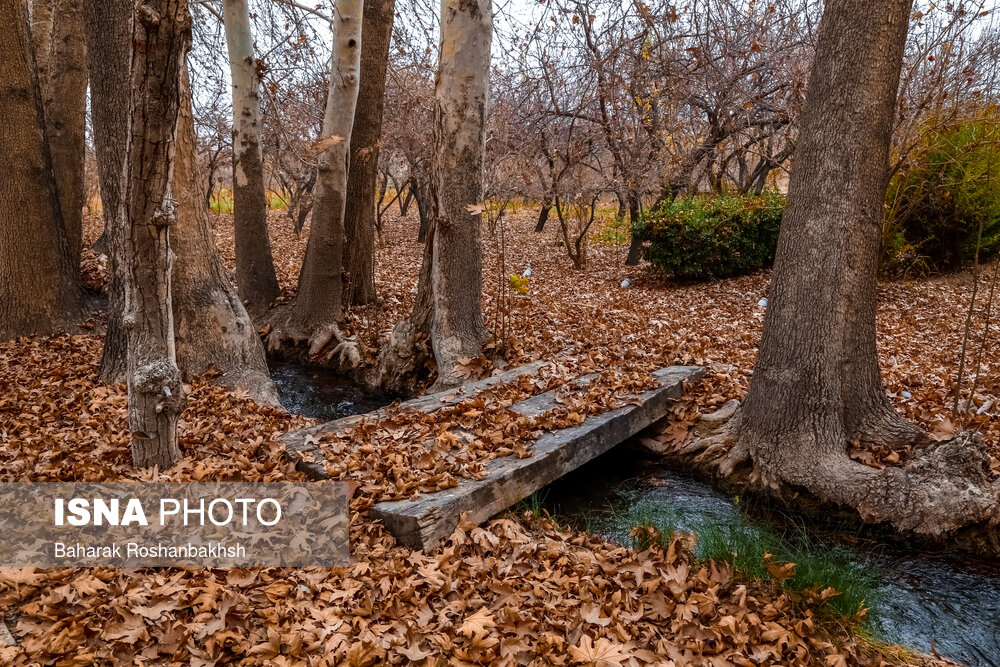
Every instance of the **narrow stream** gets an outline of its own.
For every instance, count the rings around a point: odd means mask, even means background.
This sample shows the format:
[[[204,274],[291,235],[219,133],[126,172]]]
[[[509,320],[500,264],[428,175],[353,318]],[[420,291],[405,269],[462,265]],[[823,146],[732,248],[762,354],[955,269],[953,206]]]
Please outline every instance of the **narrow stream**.
[[[324,421],[329,421],[348,416],[369,412],[389,404],[392,398],[364,391],[349,379],[321,366],[274,360],[268,360],[270,373],[277,389],[282,406],[291,413]]]
[[[927,653],[935,650],[941,655],[972,666],[1000,666],[1000,564],[979,561],[957,554],[904,553],[899,545],[889,545],[853,533],[827,530],[810,531],[807,537],[821,549],[846,550],[851,560],[875,574],[877,600],[871,613],[876,634],[885,640]],[[539,492],[542,503],[557,519],[626,544],[636,516],[662,510],[668,511],[677,529],[698,533],[699,526],[722,525],[734,530],[753,531],[767,519],[749,518],[731,499],[647,456],[640,449],[624,444]]]

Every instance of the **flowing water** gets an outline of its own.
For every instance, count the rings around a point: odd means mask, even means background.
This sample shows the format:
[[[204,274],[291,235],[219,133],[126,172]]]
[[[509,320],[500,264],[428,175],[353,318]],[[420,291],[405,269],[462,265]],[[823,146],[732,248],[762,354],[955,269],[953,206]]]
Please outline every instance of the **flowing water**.
[[[892,545],[854,533],[822,529],[809,532],[809,538],[821,549],[847,549],[852,561],[875,573],[878,600],[872,611],[875,633],[884,640],[927,653],[936,651],[941,655],[969,665],[1000,666],[1000,565],[956,554],[907,552],[897,544]],[[698,533],[699,525],[720,525],[737,530],[754,530],[765,521],[756,510],[750,520],[733,500],[706,485],[644,455],[642,451],[627,445],[617,448],[539,492],[542,504],[559,519],[625,544],[637,515],[649,515],[652,508],[668,508],[676,529]]]
[[[270,373],[277,389],[282,406],[291,413],[324,421],[329,421],[378,409],[390,403],[390,398],[364,391],[350,380],[324,367],[291,362],[268,360]]]

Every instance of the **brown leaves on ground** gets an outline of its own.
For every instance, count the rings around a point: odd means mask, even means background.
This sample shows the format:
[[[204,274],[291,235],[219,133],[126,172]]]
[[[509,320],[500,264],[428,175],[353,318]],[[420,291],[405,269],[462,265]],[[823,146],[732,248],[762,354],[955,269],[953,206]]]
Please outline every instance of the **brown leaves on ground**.
[[[398,546],[366,512],[373,502],[444,488],[462,477],[476,477],[495,456],[527,456],[536,435],[617,406],[649,384],[649,371],[665,365],[699,363],[709,367],[707,378],[672,406],[669,439],[680,442],[699,415],[745,393],[759,335],[766,274],[689,287],[673,285],[641,270],[623,268],[625,247],[594,245],[585,271],[574,271],[550,231],[534,235],[531,211],[508,221],[507,265],[500,267],[487,232],[486,284],[509,285],[508,275],[533,269],[527,291],[510,297],[511,336],[501,343],[510,366],[542,358],[555,362],[556,372],[543,382],[511,383],[429,417],[396,410],[383,420],[362,422],[348,437],[326,438],[319,444],[332,476],[354,482],[351,524],[352,565],[345,569],[8,569],[0,571],[0,610],[9,610],[19,647],[0,650],[3,664],[292,665],[464,664],[659,665],[878,664],[843,631],[819,621],[807,605],[769,586],[742,583],[723,566],[696,564],[680,541],[663,550],[636,552],[541,522],[528,526],[501,519],[481,528],[463,525],[446,546],[429,556]],[[0,480],[222,479],[273,480],[302,478],[282,456],[278,435],[311,422],[260,406],[202,380],[195,380],[181,426],[182,462],[164,474],[132,470],[126,429],[124,389],[96,383],[102,340],[91,335],[24,339],[0,344]],[[902,413],[932,430],[942,423],[953,380],[968,276],[914,284],[893,284],[880,289],[880,349],[889,391]],[[420,257],[415,220],[389,217],[379,245],[376,274],[382,309],[353,312],[345,331],[384,333],[411,309]],[[285,300],[291,295],[305,245],[282,212],[271,213],[275,261]],[[558,409],[530,421],[509,411],[511,403],[595,370],[603,374],[589,386],[561,391]],[[232,269],[232,217],[215,217],[221,253]],[[995,360],[986,354],[980,392],[984,401],[996,394]],[[995,443],[998,423],[986,410],[974,420]],[[88,281],[98,284],[107,269],[98,259],[88,258]],[[496,293],[486,296],[487,323],[495,315]],[[90,218],[88,243],[98,235]],[[472,374],[483,362],[469,359]]]

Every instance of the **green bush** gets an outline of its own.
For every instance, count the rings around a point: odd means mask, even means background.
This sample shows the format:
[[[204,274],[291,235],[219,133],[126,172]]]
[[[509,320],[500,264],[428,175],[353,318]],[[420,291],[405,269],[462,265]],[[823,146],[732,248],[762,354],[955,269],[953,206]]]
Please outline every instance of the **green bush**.
[[[769,191],[760,196],[736,196],[732,195],[698,196],[676,200],[646,215],[633,231],[640,240],[649,242],[647,257],[653,265],[679,278],[702,280],[724,278],[752,273],[773,263],[785,199],[779,192]]]
[[[891,180],[887,193],[887,212],[883,236],[883,266],[889,273],[926,272],[951,269],[974,259],[981,226],[980,259],[987,259],[1000,249],[1000,114],[991,109],[973,120],[941,130],[928,131],[909,158],[906,167]]]

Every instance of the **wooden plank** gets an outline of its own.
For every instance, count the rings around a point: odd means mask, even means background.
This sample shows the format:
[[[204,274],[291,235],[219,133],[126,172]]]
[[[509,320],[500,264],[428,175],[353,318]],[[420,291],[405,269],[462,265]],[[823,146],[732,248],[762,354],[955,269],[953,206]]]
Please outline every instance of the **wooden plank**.
[[[296,468],[313,479],[327,479],[327,474],[323,465],[305,459],[303,455],[316,449],[315,441],[323,436],[336,434],[344,431],[366,419],[377,419],[389,413],[389,406],[376,411],[347,417],[288,433],[278,438],[285,444],[285,456],[296,463]],[[460,387],[415,398],[399,404],[398,409],[431,413],[446,407],[452,406],[498,384],[510,382],[523,375],[537,375],[549,362],[538,361],[505,371],[500,374],[465,384]]]
[[[534,492],[610,449],[665,416],[669,409],[669,401],[682,395],[684,381],[698,379],[704,375],[704,368],[675,366],[662,369],[653,373],[660,385],[639,395],[640,405],[630,404],[602,414],[589,417],[579,426],[545,434],[536,441],[534,456],[522,459],[507,457],[491,461],[487,467],[487,476],[481,480],[461,480],[456,487],[409,500],[378,503],[371,511],[400,542],[414,548],[430,552],[454,531],[463,512],[472,522],[481,523]],[[536,415],[556,405],[555,391],[530,398],[511,408],[524,414]]]

